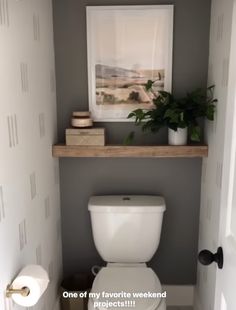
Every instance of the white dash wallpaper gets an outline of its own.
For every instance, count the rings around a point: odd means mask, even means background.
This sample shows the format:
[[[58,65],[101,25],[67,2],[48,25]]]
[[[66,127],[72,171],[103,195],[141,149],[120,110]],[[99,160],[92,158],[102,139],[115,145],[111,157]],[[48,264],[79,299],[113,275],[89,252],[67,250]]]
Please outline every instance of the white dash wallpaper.
[[[206,133],[207,137],[206,142],[209,146],[209,153],[208,158],[204,159],[202,169],[201,198],[200,222],[199,233],[199,251],[203,249],[208,249],[215,253],[220,244],[218,243],[220,202],[221,192],[222,169],[223,155],[223,149],[225,129],[225,122],[226,106],[228,90],[228,72],[230,49],[233,3],[232,0],[225,1],[219,0],[212,0],[211,26],[210,37],[210,51],[209,62],[208,85],[215,85],[215,96],[218,100],[215,119],[212,123],[207,123]],[[206,267],[198,263],[197,283],[195,297],[195,310],[214,310],[216,270],[216,263]]]
[[[56,90],[55,79],[52,12],[52,5],[51,0],[0,0],[0,310],[18,310],[22,309],[5,298],[5,289],[7,284],[11,282],[22,267],[28,264],[40,264],[48,271],[51,281],[48,289],[37,305],[29,309],[38,310],[59,310],[59,305],[57,293],[62,271],[61,252],[60,203],[58,161],[52,158],[51,151],[52,144],[56,142]]]

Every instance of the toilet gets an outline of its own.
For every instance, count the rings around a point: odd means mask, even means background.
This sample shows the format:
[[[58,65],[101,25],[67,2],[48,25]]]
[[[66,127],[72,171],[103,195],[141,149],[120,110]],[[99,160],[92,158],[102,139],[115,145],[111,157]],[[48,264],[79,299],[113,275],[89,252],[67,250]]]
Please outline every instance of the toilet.
[[[95,246],[102,259],[107,263],[105,267],[101,268],[95,277],[90,294],[88,306],[88,310],[103,310],[107,309],[112,310],[118,309],[153,310],[166,310],[166,302],[164,298],[160,281],[154,271],[145,264],[151,260],[158,247],[160,239],[163,215],[166,208],[164,198],[159,196],[145,196],[137,195],[125,196],[117,195],[115,196],[94,196],[89,199],[88,208],[91,218],[92,230]]]

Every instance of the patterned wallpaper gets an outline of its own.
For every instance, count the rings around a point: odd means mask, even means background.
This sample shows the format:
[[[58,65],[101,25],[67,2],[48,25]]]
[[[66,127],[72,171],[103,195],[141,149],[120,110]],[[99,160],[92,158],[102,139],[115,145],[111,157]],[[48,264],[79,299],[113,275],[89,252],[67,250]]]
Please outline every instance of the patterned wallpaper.
[[[4,293],[6,286],[25,265],[33,263],[40,264],[48,271],[51,281],[49,287],[37,305],[29,309],[38,310],[58,310],[59,306],[57,292],[62,270],[61,255],[60,202],[58,161],[52,158],[51,147],[56,140],[56,97],[52,16],[52,5],[51,0],[0,0],[0,254],[0,310],[14,310],[23,309],[4,297]]]
[[[218,99],[216,117],[214,122],[206,124],[206,142],[209,146],[209,154],[208,158],[204,159],[202,168],[201,201],[199,236],[199,251],[206,248],[215,253],[219,244],[218,242],[221,187],[222,171],[224,133],[228,83],[228,70],[230,49],[231,31],[233,1],[212,0],[211,28],[210,39],[210,49],[209,64],[208,85],[215,85],[215,97]],[[195,306],[195,310],[214,310],[214,300],[216,273],[216,264],[212,264],[207,267],[198,264],[198,269]]]

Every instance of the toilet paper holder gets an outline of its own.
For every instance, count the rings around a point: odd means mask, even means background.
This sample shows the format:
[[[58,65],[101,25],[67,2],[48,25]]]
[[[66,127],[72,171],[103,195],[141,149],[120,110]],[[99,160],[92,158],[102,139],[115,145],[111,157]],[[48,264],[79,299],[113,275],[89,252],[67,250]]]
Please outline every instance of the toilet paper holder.
[[[23,287],[20,289],[14,289],[12,284],[8,284],[10,285],[7,285],[6,292],[6,297],[8,298],[12,298],[10,297],[14,294],[19,294],[23,296],[23,297],[27,297],[30,293],[30,289],[27,287]]]

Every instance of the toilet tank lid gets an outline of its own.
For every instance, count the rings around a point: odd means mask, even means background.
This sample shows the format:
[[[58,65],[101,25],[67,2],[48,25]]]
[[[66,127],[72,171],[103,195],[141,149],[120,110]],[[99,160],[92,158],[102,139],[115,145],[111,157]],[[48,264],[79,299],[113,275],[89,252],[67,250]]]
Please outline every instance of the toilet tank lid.
[[[107,195],[105,196],[94,196],[90,197],[89,201],[88,206],[89,211],[96,212],[112,212],[116,213],[131,212],[136,212],[140,213],[144,212],[157,213],[164,212],[166,208],[164,198],[160,196],[148,195]]]

